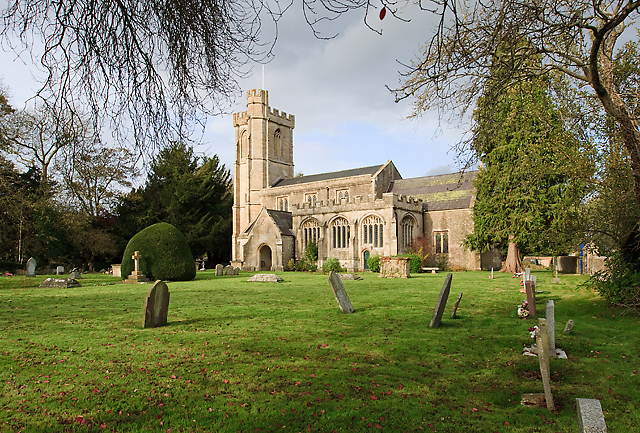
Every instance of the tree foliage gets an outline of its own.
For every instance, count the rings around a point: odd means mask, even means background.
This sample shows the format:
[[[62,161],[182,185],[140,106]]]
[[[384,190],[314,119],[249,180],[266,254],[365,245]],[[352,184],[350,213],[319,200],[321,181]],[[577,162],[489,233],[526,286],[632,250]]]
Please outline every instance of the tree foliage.
[[[591,90],[590,95],[598,100],[603,108],[619,126],[622,139],[629,156],[634,179],[636,201],[640,204],[640,131],[637,113],[633,111],[624,95],[626,91],[613,80],[614,56],[617,41],[638,15],[640,0],[612,0],[605,2],[595,2],[584,0],[508,0],[497,2],[460,2],[446,1],[421,2],[427,8],[431,7],[440,20],[432,38],[425,44],[422,56],[410,65],[401,85],[396,91],[397,99],[414,98],[416,115],[435,107],[446,112],[467,113],[475,107],[476,100],[487,84],[498,89],[509,87],[512,83],[552,74],[559,74],[572,81],[574,90],[588,86]],[[492,74],[492,68],[498,66],[504,72],[499,75]],[[526,45],[513,35],[518,35],[528,40]]]
[[[118,211],[119,217],[117,232],[124,239],[128,239],[143,228],[158,222],[166,222],[175,226],[184,234],[195,256],[206,254],[212,260],[219,262],[227,261],[230,255],[231,221],[231,210],[233,198],[230,173],[216,156],[202,158],[195,155],[193,148],[182,142],[176,142],[161,151],[153,161],[144,187],[132,190],[124,199]]]
[[[579,219],[580,204],[586,180],[591,176],[589,161],[582,156],[577,141],[565,129],[563,120],[548,94],[548,82],[542,78],[523,82],[515,82],[500,94],[490,87],[480,99],[474,115],[475,125],[473,148],[482,165],[474,184],[477,190],[477,198],[473,208],[474,232],[466,237],[467,246],[474,250],[486,251],[495,243],[504,250],[509,247],[504,271],[520,271],[518,252],[549,255],[568,252],[576,243],[580,233],[574,225]],[[502,73],[499,66],[495,73]]]

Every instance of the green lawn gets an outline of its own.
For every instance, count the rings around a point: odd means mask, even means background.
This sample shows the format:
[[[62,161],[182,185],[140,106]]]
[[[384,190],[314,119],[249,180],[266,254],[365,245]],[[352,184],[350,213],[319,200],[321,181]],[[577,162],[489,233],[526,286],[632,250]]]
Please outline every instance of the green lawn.
[[[545,299],[555,300],[557,346],[568,352],[569,360],[551,360],[552,383],[557,412],[520,406],[521,393],[543,391],[537,359],[521,355],[523,346],[533,343],[527,331],[536,321],[517,318],[517,307],[526,296],[520,292],[519,280],[498,273],[492,281],[486,272],[454,273],[450,299],[440,329],[428,329],[435,302],[446,274],[418,274],[409,279],[383,279],[364,273],[362,281],[345,281],[345,287],[357,312],[348,316],[341,313],[324,274],[282,273],[283,283],[247,283],[248,274],[218,278],[209,270],[190,282],[168,284],[171,295],[168,326],[143,330],[143,302],[150,285],[111,284],[117,279],[97,274],[82,281],[83,287],[71,289],[37,289],[44,277],[0,277],[0,374],[2,379],[0,432],[106,431],[110,432],[285,431],[299,432],[366,431],[507,432],[577,432],[576,398],[600,398],[610,432],[629,432],[640,426],[640,361],[639,314],[610,307],[595,294],[575,287],[586,279],[579,276],[562,276],[562,284],[553,285],[551,272],[535,272],[538,277],[538,310],[543,316]],[[451,309],[460,292],[464,292],[457,319],[450,319]],[[576,322],[569,337],[561,333],[568,318]]]

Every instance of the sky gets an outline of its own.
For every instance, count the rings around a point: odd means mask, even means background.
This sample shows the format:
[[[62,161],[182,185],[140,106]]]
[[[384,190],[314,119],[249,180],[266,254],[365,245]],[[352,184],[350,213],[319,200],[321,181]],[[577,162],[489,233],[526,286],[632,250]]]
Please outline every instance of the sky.
[[[394,103],[394,97],[385,86],[394,87],[399,84],[399,71],[405,70],[401,63],[407,64],[419,55],[421,46],[428,39],[433,28],[432,18],[428,13],[411,10],[404,10],[401,16],[411,22],[399,21],[388,14],[384,20],[378,19],[378,11],[372,11],[368,19],[369,25],[383,31],[381,36],[363,23],[363,11],[350,12],[323,29],[323,36],[338,35],[331,40],[317,39],[294,4],[280,21],[273,59],[264,66],[264,86],[269,92],[269,106],[297,116],[294,134],[294,160],[296,173],[313,174],[381,164],[391,159],[404,178],[446,173],[457,171],[454,152],[450,148],[460,140],[466,126],[440,123],[436,113],[424,113],[419,119],[406,119],[412,112],[411,100]],[[218,155],[222,163],[231,169],[234,161],[234,132],[231,113],[246,110],[246,91],[263,87],[262,65],[254,64],[248,77],[239,80],[240,89],[234,103],[227,110],[229,114],[210,117],[202,134],[196,136],[201,142],[195,150],[206,156]],[[19,59],[13,52],[0,51],[0,78],[8,89],[12,106],[20,108],[38,86],[33,77],[37,72],[24,53]],[[264,38],[270,37],[268,28]]]

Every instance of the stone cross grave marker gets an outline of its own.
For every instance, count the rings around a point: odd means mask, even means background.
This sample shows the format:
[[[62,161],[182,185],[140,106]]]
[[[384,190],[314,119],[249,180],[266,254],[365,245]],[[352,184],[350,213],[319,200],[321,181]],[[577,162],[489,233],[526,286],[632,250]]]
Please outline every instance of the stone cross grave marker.
[[[555,334],[555,328],[554,305],[554,300],[547,300],[545,305],[546,307],[546,318],[548,333],[549,351],[550,357],[556,357]]]
[[[463,294],[461,292],[457,300],[454,305],[451,315],[451,318],[453,319],[457,318],[456,317],[457,310],[462,298]]]
[[[550,382],[550,370],[549,351],[548,332],[546,319],[539,318],[538,330],[536,333],[536,338],[540,370],[543,382],[546,406],[551,411],[555,410]]]
[[[329,275],[329,281],[331,285],[332,290],[342,312],[346,314],[352,313],[355,311],[351,303],[347,293],[344,287],[340,277],[336,272],[331,271]]]
[[[555,274],[555,278],[553,279],[553,283],[556,284],[560,283],[560,279],[558,277],[558,271],[556,267]]]
[[[568,320],[563,331],[564,334],[566,335],[570,334],[571,331],[574,324],[574,322],[571,318],[570,320]]]
[[[600,401],[597,399],[590,399],[576,398],[576,404],[578,419],[579,433],[606,433],[607,431],[606,425]]]
[[[148,282],[149,280],[140,270],[139,261],[142,256],[139,253],[139,251],[135,251],[133,256],[131,257],[134,261],[134,269],[125,282],[131,283]]]
[[[215,275],[218,276],[223,276],[224,270],[224,268],[222,264],[217,264],[215,268]]]
[[[28,259],[26,266],[26,276],[29,277],[35,277],[35,272],[37,264],[37,262],[35,258],[32,257]]]
[[[530,317],[536,317],[536,307],[535,292],[532,286],[532,281],[525,280],[524,282],[527,299],[527,305],[529,312]]]
[[[149,290],[144,302],[144,315],[143,328],[152,328],[162,326],[167,324],[168,307],[170,294],[167,286],[164,281],[158,280],[154,284]]]
[[[438,328],[440,325],[442,317],[450,291],[450,289],[453,273],[449,273],[446,278],[437,300],[436,304],[429,327],[432,328]]]

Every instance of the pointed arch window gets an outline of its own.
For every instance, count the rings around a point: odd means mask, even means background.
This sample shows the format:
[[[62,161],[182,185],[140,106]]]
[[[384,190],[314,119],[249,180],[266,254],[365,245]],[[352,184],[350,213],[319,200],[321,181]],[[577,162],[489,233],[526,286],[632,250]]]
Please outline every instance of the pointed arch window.
[[[383,247],[383,222],[381,218],[375,215],[372,215],[365,218],[362,223],[363,235],[363,244],[368,245],[375,248]]]
[[[240,143],[240,157],[245,159],[248,155],[249,143],[249,135],[246,129],[242,130],[241,134]]]
[[[335,249],[348,248],[350,239],[350,226],[348,222],[345,218],[338,218],[333,221],[331,228],[332,232],[332,247]]]
[[[416,225],[413,216],[408,215],[403,218],[401,223],[402,237],[402,244],[404,248],[412,246],[414,235],[414,230]]]
[[[317,243],[320,237],[320,229],[318,221],[314,219],[310,219],[303,223],[302,232],[303,248],[307,249],[306,248],[309,242],[313,242]]]
[[[280,197],[277,199],[278,203],[278,209],[281,211],[288,211],[288,197]]]
[[[280,129],[276,129],[274,133],[274,156],[281,157],[282,155],[281,133]]]

